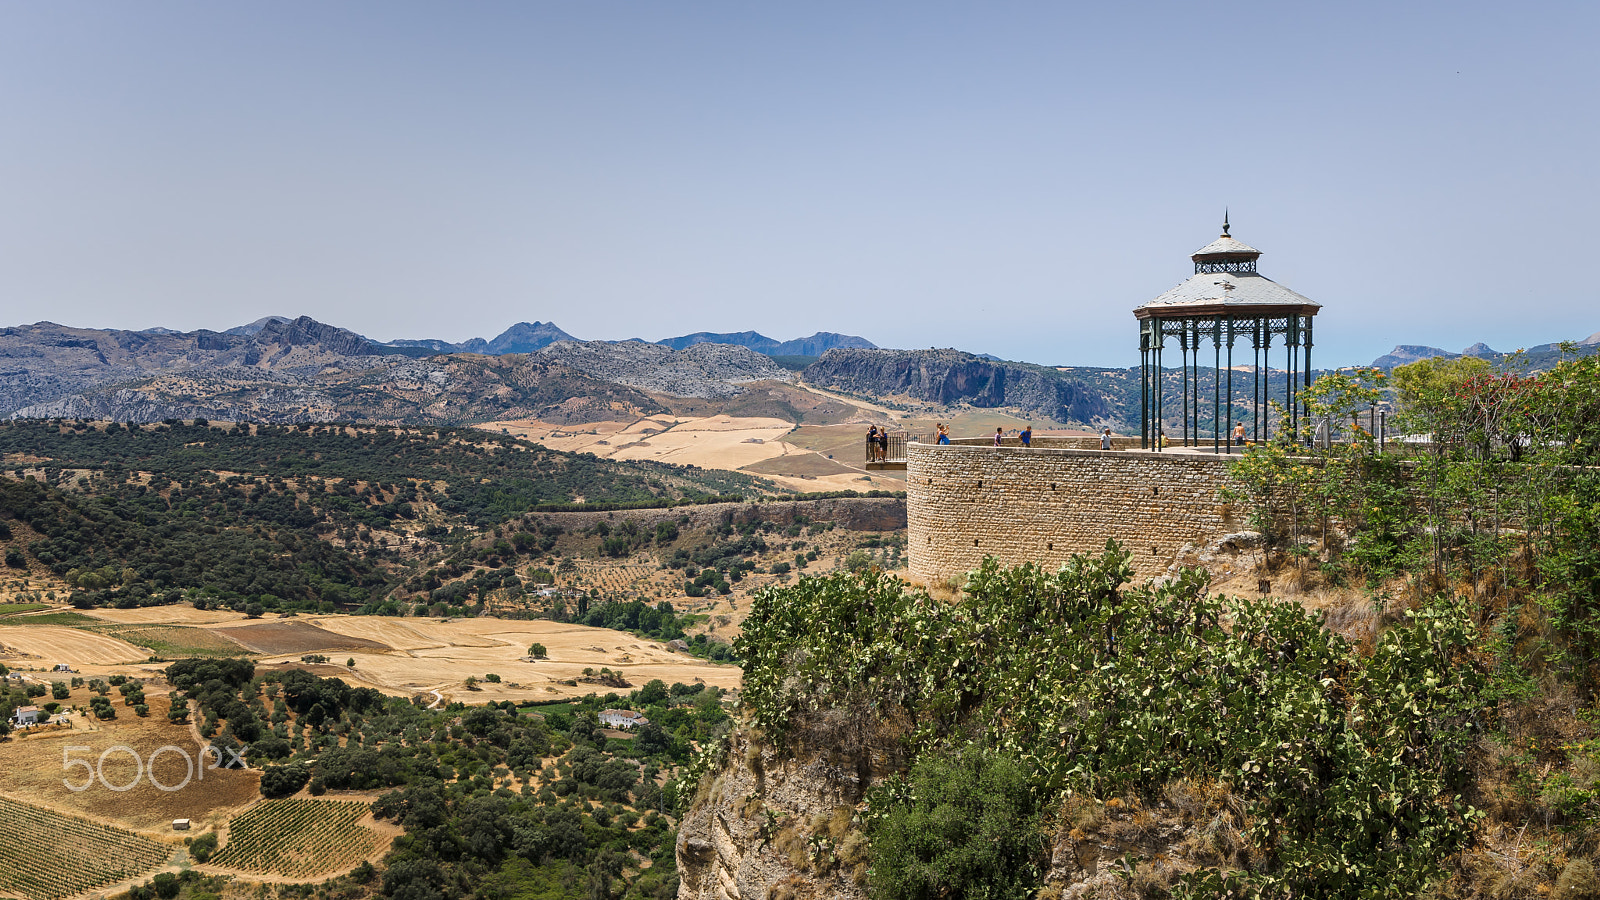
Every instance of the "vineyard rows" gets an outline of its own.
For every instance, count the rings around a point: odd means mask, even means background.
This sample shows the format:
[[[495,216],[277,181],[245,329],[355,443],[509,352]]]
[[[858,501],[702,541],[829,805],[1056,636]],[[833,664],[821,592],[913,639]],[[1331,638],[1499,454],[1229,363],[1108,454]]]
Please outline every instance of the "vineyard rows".
[[[53,900],[89,891],[149,872],[165,864],[172,854],[171,847],[132,832],[0,797],[0,894],[15,893],[32,900]]]
[[[240,871],[281,875],[291,879],[341,871],[370,856],[381,844],[383,836],[356,823],[367,813],[366,803],[286,799],[265,802],[234,818],[229,825],[226,844],[211,859],[212,864]]]
[[[594,569],[584,573],[588,580],[605,591],[621,591],[635,589],[647,586],[648,579],[657,571],[655,567],[637,566],[618,566]]]

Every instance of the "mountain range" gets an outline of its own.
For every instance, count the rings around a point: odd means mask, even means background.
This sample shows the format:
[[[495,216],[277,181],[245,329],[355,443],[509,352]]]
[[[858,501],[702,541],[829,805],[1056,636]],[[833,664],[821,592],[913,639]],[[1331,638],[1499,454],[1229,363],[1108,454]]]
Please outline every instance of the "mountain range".
[[[494,339],[456,343],[434,340],[382,342],[309,318],[268,317],[224,331],[77,329],[48,322],[0,329],[0,415],[148,421],[175,418],[293,422],[339,420],[455,424],[498,418],[535,417],[561,423],[626,418],[659,412],[671,398],[731,399],[752,382],[792,382],[793,372],[735,340],[717,342],[702,334],[664,343],[579,341],[551,323],[518,323]],[[751,332],[728,337],[769,349],[822,349],[831,343],[868,344],[862,339],[833,333],[785,343]]]
[[[771,414],[796,394],[795,381],[901,406],[998,408],[1039,420],[1123,429],[1137,418],[1137,370],[1034,365],[952,350],[887,350],[855,336],[826,332],[781,343],[756,332],[691,334],[659,341],[580,341],[550,322],[518,323],[490,341],[478,338],[458,343],[429,339],[382,342],[306,317],[268,317],[224,331],[82,329],[47,322],[0,329],[0,416],[151,422],[171,418],[285,422],[346,421],[446,425],[528,417],[561,424],[627,420],[668,410],[765,410],[738,414]],[[1469,356],[1499,360],[1506,356],[1480,342],[1458,354],[1423,345],[1401,345],[1373,363],[1386,369],[1423,358]],[[1560,359],[1563,345],[1549,344],[1523,352],[1529,369],[1545,369]],[[1583,341],[1580,352],[1600,352],[1600,333]]]
[[[1450,359],[1464,357],[1477,357],[1493,362],[1502,362],[1512,354],[1494,350],[1483,342],[1478,342],[1457,353],[1426,345],[1398,345],[1388,353],[1377,358],[1371,363],[1372,367],[1388,370],[1424,359],[1437,358]],[[1563,352],[1561,343],[1549,343],[1531,347],[1521,351],[1523,361],[1529,369],[1538,370],[1547,369],[1560,359]],[[1600,351],[1600,331],[1582,340],[1574,342],[1580,356]]]
[[[581,341],[554,324],[554,322],[518,322],[493,339],[474,338],[457,343],[436,339],[401,339],[385,342],[371,341],[376,346],[411,355],[465,353],[500,355],[536,352],[558,341]],[[767,356],[793,356],[818,357],[834,348],[873,349],[876,345],[862,337],[831,332],[818,332],[808,337],[785,341],[780,341],[753,331],[733,333],[700,332],[652,342],[678,351],[702,343],[742,346]],[[244,337],[253,336],[269,325],[294,321],[283,316],[267,316],[250,323],[225,330],[223,334]],[[139,333],[150,334],[180,334],[170,329],[152,328]],[[618,343],[649,343],[640,338]]]

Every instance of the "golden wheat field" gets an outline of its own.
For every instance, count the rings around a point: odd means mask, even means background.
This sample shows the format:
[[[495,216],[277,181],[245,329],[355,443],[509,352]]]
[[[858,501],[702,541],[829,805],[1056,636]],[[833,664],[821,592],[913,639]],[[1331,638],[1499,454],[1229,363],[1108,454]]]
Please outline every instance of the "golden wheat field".
[[[9,625],[0,625],[0,661],[12,667],[33,667],[43,663],[46,667],[58,663],[104,665],[142,661],[150,657],[148,651],[123,641],[90,631],[70,627],[47,625]]]

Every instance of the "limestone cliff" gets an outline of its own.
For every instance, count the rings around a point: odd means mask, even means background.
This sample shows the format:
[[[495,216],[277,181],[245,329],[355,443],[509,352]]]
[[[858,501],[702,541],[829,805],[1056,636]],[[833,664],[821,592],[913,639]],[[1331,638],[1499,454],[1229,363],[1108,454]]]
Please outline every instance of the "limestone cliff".
[[[729,737],[726,763],[703,778],[694,805],[681,824],[676,848],[681,900],[788,900],[795,898],[832,898],[865,900],[866,842],[858,817],[870,775],[834,753],[805,753],[790,755],[743,731],[736,731]]]
[[[869,723],[871,715],[862,710],[853,715],[834,711],[818,715],[781,749],[748,730],[735,730],[728,738],[725,762],[704,777],[692,808],[681,823],[676,850],[680,879],[679,900],[865,900],[871,858],[862,820],[868,787],[904,764],[890,728],[874,725],[853,729],[848,722]],[[1178,780],[1152,798],[1068,796],[1044,819],[1046,850],[1040,873],[1040,900],[1112,900],[1166,895],[1180,877],[1201,868],[1240,869],[1260,865],[1259,852],[1251,848],[1242,833],[1248,822],[1239,801],[1215,781]],[[864,745],[852,747],[851,733],[871,735]],[[819,739],[836,741],[831,749],[816,748]]]
[[[820,387],[876,396],[903,396],[940,405],[968,404],[986,408],[1010,407],[1060,422],[1097,423],[1116,417],[1115,404],[1096,385],[1047,367],[993,361],[956,350],[922,350],[832,349],[801,374],[806,381]]]

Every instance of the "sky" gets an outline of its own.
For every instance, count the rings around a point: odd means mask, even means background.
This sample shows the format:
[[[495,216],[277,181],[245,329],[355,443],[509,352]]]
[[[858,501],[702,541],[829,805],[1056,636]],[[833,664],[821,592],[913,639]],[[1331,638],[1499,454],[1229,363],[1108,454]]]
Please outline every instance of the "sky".
[[[1593,264],[1600,235],[1600,3],[840,3],[407,2],[105,3],[0,1],[0,327],[45,320],[81,327],[223,329],[269,315],[306,315],[379,339],[492,337],[516,321],[552,321],[581,339],[661,338],[697,331],[757,331],[781,339],[837,330],[892,347],[951,347],[1051,365],[1136,366],[1137,328],[1131,310],[1193,274],[1189,254],[1216,237],[1226,207],[1235,237],[1262,250],[1261,273],[1319,302],[1316,363],[1362,364],[1400,343],[1507,350],[1600,332],[1600,291]]]

